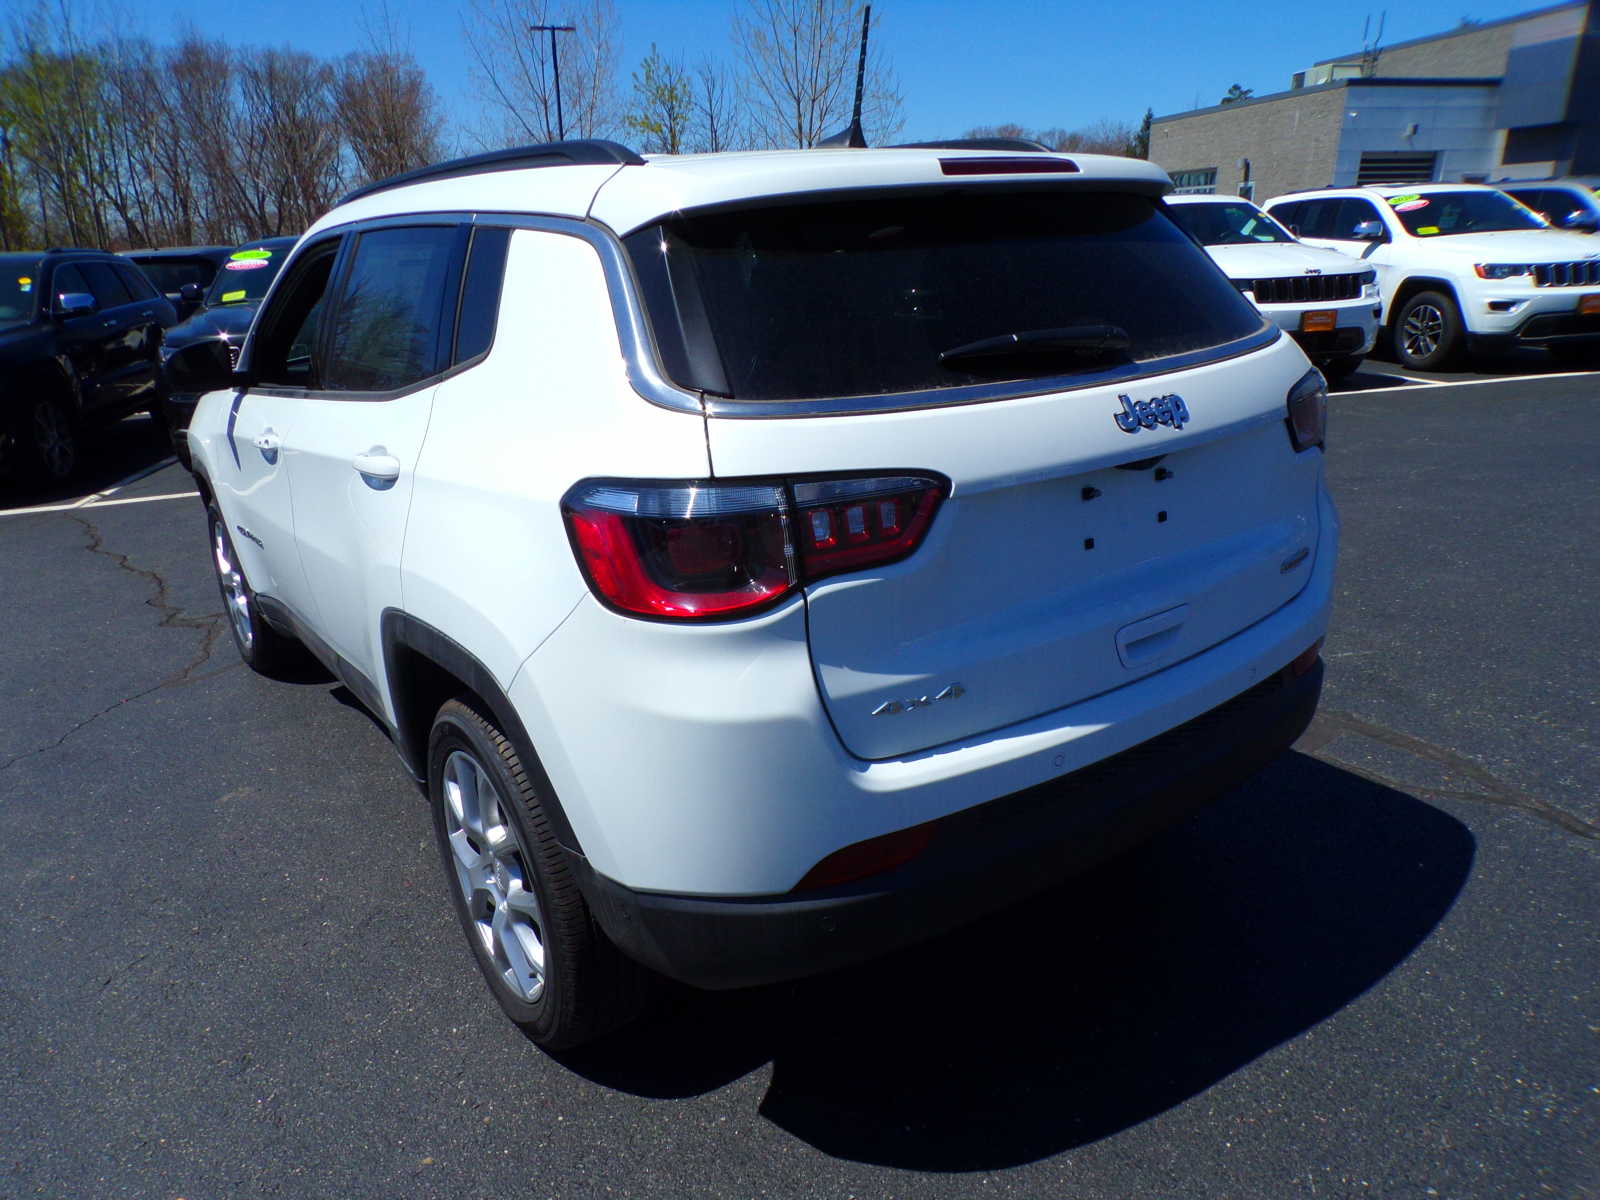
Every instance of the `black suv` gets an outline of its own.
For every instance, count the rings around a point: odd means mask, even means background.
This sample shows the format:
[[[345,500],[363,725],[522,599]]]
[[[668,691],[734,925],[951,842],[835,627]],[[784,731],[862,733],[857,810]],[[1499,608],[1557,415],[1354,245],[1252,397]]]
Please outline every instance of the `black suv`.
[[[66,480],[77,466],[79,432],[88,425],[112,422],[139,410],[158,412],[161,387],[160,351],[165,329],[178,320],[173,306],[134,265],[114,254],[90,250],[51,250],[0,254],[0,472],[28,472],[47,484]]]

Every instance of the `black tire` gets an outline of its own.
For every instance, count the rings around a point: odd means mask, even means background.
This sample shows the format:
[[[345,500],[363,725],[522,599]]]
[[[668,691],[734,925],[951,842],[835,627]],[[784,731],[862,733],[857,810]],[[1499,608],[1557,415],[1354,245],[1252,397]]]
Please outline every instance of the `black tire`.
[[[1356,370],[1364,360],[1363,356],[1357,355],[1346,355],[1333,358],[1319,364],[1319,368],[1327,381],[1331,384],[1341,382]]]
[[[70,479],[77,469],[80,459],[77,423],[66,405],[48,396],[40,396],[28,401],[23,405],[16,434],[24,469],[34,482],[49,485],[61,484]]]
[[[1436,371],[1446,369],[1460,357],[1465,345],[1465,328],[1458,308],[1451,296],[1435,291],[1422,291],[1409,297],[1395,315],[1392,333],[1395,357],[1400,364],[1410,369]]]
[[[505,1014],[532,1040],[549,1050],[571,1049],[615,1029],[643,1012],[649,993],[649,973],[616,950],[593,919],[515,745],[466,698],[447,702],[437,714],[428,743],[428,786],[437,843],[454,907],[476,962]]]
[[[297,640],[274,629],[264,620],[254,591],[250,586],[236,553],[227,524],[216,504],[212,501],[207,508],[212,563],[224,604],[224,616],[242,660],[253,670],[270,678],[299,678],[308,664],[309,654]]]

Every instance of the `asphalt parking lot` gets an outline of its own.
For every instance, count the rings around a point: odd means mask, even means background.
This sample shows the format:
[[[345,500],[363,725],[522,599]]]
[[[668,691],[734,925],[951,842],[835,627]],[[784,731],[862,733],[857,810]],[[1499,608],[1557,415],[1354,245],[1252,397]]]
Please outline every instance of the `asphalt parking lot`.
[[[801,984],[723,995],[671,994],[656,1018],[597,1050],[558,1060],[504,1022],[472,965],[449,908],[423,803],[373,719],[328,679],[270,683],[238,665],[209,570],[201,508],[150,428],[131,420],[69,494],[0,493],[0,812],[0,1196],[68,1197],[924,1197],[1600,1197],[1600,651],[1589,633],[1600,574],[1592,517],[1600,497],[1600,374],[1549,373],[1540,360],[1499,363],[1436,387],[1381,363],[1362,369],[1331,400],[1329,472],[1346,528],[1322,713],[1293,752],[1184,826],[1030,905],[870,966]]]

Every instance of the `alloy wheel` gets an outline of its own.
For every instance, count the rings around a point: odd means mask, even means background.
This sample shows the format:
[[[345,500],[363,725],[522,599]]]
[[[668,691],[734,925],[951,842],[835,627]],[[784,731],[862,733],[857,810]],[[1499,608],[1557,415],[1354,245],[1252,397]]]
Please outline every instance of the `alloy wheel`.
[[[458,749],[451,752],[443,767],[444,817],[455,875],[481,947],[506,987],[520,999],[531,1004],[541,998],[546,985],[547,966],[544,942],[544,920],[528,867],[529,858],[489,772],[472,754]]]
[[[239,566],[234,561],[232,548],[221,521],[214,518],[212,528],[214,560],[228,615],[234,632],[247,656],[252,647],[253,637],[249,593]]]
[[[1426,358],[1436,352],[1443,339],[1445,319],[1440,309],[1430,304],[1418,304],[1407,313],[1402,328],[1402,343],[1407,354],[1416,359]]]
[[[57,404],[49,401],[41,401],[35,405],[32,416],[33,438],[40,460],[51,479],[66,479],[75,464],[76,448],[66,416]]]

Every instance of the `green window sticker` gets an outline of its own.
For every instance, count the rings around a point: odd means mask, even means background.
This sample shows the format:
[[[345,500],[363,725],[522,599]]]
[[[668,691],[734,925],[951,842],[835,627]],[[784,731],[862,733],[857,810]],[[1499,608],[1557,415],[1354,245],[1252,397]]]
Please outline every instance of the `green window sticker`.
[[[1420,236],[1424,236],[1437,235],[1440,231],[1439,227],[1435,226],[1419,226],[1415,232]]]
[[[247,290],[237,290],[223,293],[220,299],[222,303],[229,303],[244,300],[247,296]]]
[[[1397,207],[1402,204],[1415,201],[1421,198],[1419,194],[1413,193],[1389,197],[1387,202],[1393,207]]]
[[[267,249],[252,249],[235,252],[229,257],[234,261],[257,260],[269,260],[273,253]]]

